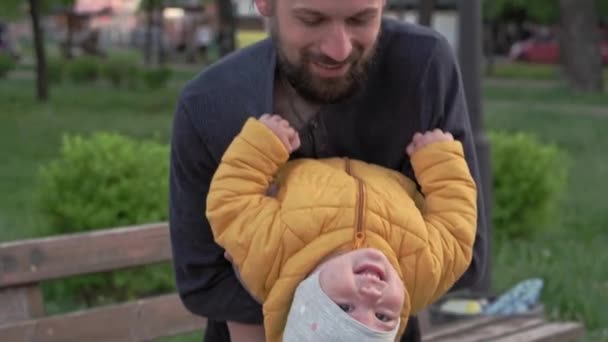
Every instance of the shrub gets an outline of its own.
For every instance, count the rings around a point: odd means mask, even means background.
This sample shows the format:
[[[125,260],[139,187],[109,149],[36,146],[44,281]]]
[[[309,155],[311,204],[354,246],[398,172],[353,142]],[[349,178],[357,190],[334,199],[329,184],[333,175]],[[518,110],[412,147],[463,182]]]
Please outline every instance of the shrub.
[[[165,221],[167,217],[168,147],[155,142],[147,141],[139,142],[116,134],[98,133],[88,138],[77,136],[64,136],[59,158],[42,167],[39,176],[39,190],[37,198],[41,213],[46,218],[52,234],[60,234],[117,227],[141,223]],[[47,289],[50,297],[60,300],[78,295],[76,302],[92,305],[112,301],[120,301],[131,298],[173,289],[173,274],[168,264],[161,267],[147,267],[134,269],[127,272],[115,272],[71,278],[52,283]]]
[[[14,69],[15,69],[16,65],[15,61],[9,56],[5,54],[1,53],[0,54],[0,79],[6,77],[8,73]]]
[[[68,63],[68,67],[67,69],[69,77],[72,81],[79,84],[84,83],[93,82],[97,81],[100,77],[100,70],[101,72],[100,62],[98,58],[90,57],[86,56],[76,58]]]
[[[492,210],[493,214],[493,223],[497,237],[502,238],[526,238],[539,231],[548,228],[555,223],[554,219],[556,210],[566,185],[568,164],[566,156],[555,146],[547,144],[541,144],[534,136],[522,133],[510,134],[493,132],[489,135],[491,143],[492,157],[493,191],[495,203]]]
[[[158,67],[160,68],[148,69],[143,70],[142,74],[144,82],[149,89],[157,89],[165,87],[170,78],[172,73],[170,68],[163,67]]]
[[[102,76],[115,87],[119,87],[123,86],[129,88],[135,87],[138,76],[139,67],[137,61],[126,56],[115,56],[109,58],[103,63],[102,70]]]
[[[47,70],[48,74],[47,74],[49,82],[54,83],[61,83],[63,80],[66,72],[67,66],[67,62],[60,58],[52,57],[47,60]]]

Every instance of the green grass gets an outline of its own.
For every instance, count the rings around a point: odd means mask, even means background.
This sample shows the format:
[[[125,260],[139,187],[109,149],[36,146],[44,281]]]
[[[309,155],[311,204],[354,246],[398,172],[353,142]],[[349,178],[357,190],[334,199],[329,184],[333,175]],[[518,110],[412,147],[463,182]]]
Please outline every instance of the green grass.
[[[532,102],[538,103],[553,104],[557,103],[568,105],[585,105],[608,106],[608,81],[606,84],[607,91],[603,93],[592,93],[588,94],[582,93],[574,93],[567,88],[564,84],[558,82],[541,86],[527,85],[525,81],[513,83],[492,80],[487,82],[483,90],[485,100],[505,101]],[[606,112],[608,116],[608,110]]]
[[[37,171],[39,166],[57,156],[62,135],[66,133],[88,134],[98,130],[118,132],[141,138],[155,138],[167,142],[170,131],[170,123],[179,89],[178,85],[156,91],[135,90],[131,91],[116,90],[104,85],[86,86],[63,85],[51,88],[51,103],[44,105],[35,103],[32,82],[28,80],[13,80],[0,83],[0,153],[0,194],[0,241],[27,238],[43,233],[43,223],[37,219],[33,199]]]
[[[203,341],[203,332],[201,331],[200,331],[192,333],[178,335],[174,336],[156,339],[153,341],[158,342],[199,342]]]
[[[553,142],[568,153],[572,160],[566,197],[561,206],[555,229],[526,241],[502,241],[495,244],[494,288],[499,292],[528,277],[542,276],[546,283],[542,298],[551,317],[563,319],[581,319],[591,331],[590,341],[608,341],[608,255],[608,216],[605,181],[608,177],[608,161],[605,150],[608,145],[608,115],[598,115],[598,107],[608,104],[607,95],[576,95],[559,86],[551,87],[527,86],[523,84],[487,84],[484,88],[487,129],[531,132],[538,135],[542,141]],[[42,105],[34,102],[34,87],[31,80],[11,79],[0,83],[0,193],[0,241],[28,238],[45,234],[44,223],[37,217],[32,195],[36,187],[36,174],[39,166],[57,156],[61,137],[65,133],[87,134],[100,130],[118,132],[139,138],[155,138],[168,143],[171,121],[179,88],[198,71],[181,70],[167,89],[152,91],[137,90],[131,91],[115,90],[104,84],[77,86],[66,84],[52,88],[50,104]],[[189,341],[200,340],[200,333],[161,340],[164,341]],[[530,106],[535,102],[542,106]]]
[[[493,274],[495,289],[499,292],[526,278],[541,276],[545,281],[543,299],[552,318],[582,320],[591,331],[590,341],[608,341],[608,251],[605,247],[608,243],[608,215],[605,194],[607,188],[603,185],[608,176],[608,159],[604,148],[608,145],[608,115],[587,115],[589,100],[566,94],[565,90],[542,90],[546,108],[529,108],[526,103],[529,98],[528,89],[508,89],[512,102],[508,106],[498,105],[489,99],[485,104],[487,129],[532,132],[543,141],[555,143],[568,154],[571,159],[569,183],[566,196],[561,206],[555,228],[543,235],[538,235],[527,241],[500,241],[496,243],[494,253],[496,259]],[[571,114],[557,108],[567,101],[576,112]],[[603,103],[607,98],[596,97],[597,101]]]
[[[559,65],[529,63],[519,62],[513,63],[499,63],[495,64],[493,72],[490,76],[498,78],[509,79],[540,80],[555,80],[562,77],[562,71]],[[608,81],[608,67],[604,67],[604,79]]]

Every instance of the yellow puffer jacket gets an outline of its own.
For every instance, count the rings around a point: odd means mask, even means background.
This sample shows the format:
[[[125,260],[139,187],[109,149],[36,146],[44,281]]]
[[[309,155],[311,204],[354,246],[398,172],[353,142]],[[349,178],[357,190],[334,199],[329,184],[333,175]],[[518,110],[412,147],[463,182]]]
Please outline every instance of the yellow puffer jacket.
[[[207,215],[216,240],[229,253],[245,286],[263,305],[265,333],[268,341],[280,341],[295,288],[330,253],[361,247],[372,247],[384,252],[405,284],[405,298],[399,336],[404,331],[408,316],[429,305],[448,290],[467,268],[471,260],[477,220],[476,187],[463,156],[461,144],[456,141],[430,144],[414,154],[411,161],[425,197],[421,199],[413,182],[397,172],[359,161],[336,158],[319,160],[304,159],[287,162],[289,155],[285,147],[271,131],[255,119],[249,119],[227,150],[212,180],[207,200]],[[280,185],[277,195],[271,197],[266,194],[272,181]]]

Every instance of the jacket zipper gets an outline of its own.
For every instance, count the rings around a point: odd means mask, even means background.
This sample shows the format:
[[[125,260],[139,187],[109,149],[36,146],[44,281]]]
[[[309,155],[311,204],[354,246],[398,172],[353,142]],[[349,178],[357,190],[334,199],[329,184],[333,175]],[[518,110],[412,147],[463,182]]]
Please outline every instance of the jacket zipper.
[[[364,219],[365,199],[365,186],[362,180],[357,177],[352,175],[351,170],[350,158],[345,158],[345,170],[349,175],[353,176],[357,183],[357,197],[355,219],[354,249],[358,249],[361,248],[365,239]]]
[[[365,188],[364,183],[360,179],[355,177],[358,184],[358,196],[356,217],[355,232],[355,241],[354,248],[357,249],[361,248],[363,243],[365,239],[364,220],[365,198]]]

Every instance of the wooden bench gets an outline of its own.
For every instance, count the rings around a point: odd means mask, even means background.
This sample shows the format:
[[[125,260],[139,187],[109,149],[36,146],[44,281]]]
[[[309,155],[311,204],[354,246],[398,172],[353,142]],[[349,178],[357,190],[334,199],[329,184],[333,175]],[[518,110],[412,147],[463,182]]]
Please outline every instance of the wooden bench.
[[[171,260],[171,248],[167,223],[161,223],[36,239],[0,243],[0,341],[143,341],[201,330],[205,325],[205,319],[193,315],[185,309],[176,294],[170,294],[63,314],[47,316],[41,292],[40,282],[73,276],[114,270],[163,262]],[[431,326],[428,320],[423,320],[425,342],[453,341],[574,341],[583,335],[584,329],[580,323],[548,323],[542,317],[512,318],[484,317],[440,326]]]
[[[523,316],[485,316],[460,320],[455,322],[428,327],[423,333],[423,342],[484,342],[488,341],[497,342],[570,342],[583,340],[585,334],[585,330],[582,324],[577,322],[550,322],[545,319],[542,308],[534,314]]]

